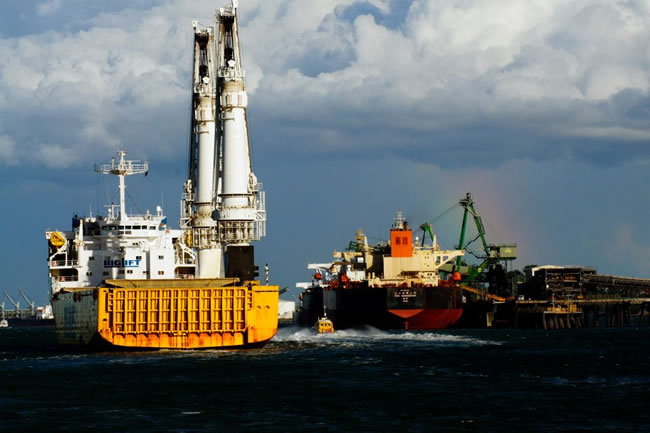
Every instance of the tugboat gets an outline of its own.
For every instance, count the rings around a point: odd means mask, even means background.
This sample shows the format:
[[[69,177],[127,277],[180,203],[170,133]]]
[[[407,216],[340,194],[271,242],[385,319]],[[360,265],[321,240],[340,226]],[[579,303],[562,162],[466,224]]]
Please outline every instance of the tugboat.
[[[180,229],[171,229],[161,207],[141,215],[127,214],[125,203],[125,177],[148,173],[149,162],[126,160],[126,150],[120,150],[109,164],[94,165],[96,172],[119,177],[119,205],[110,205],[105,216],[73,217],[71,231],[47,230],[48,264],[57,340],[61,345],[169,349],[224,348],[246,348],[264,345],[276,334],[278,321],[278,286],[261,285],[257,279],[252,243],[265,235],[266,212],[264,192],[252,169],[246,112],[248,103],[240,51],[236,0],[232,0],[231,5],[217,10],[214,27],[202,28],[194,21],[192,108],[189,148],[189,170],[182,194]]]
[[[361,230],[357,233],[356,240],[350,243],[346,252],[334,252],[334,261],[329,263],[311,264],[307,267],[316,271],[311,284],[301,294],[301,307],[298,314],[298,323],[303,326],[311,327],[320,319],[319,314],[325,307],[335,328],[340,329],[370,326],[381,329],[431,330],[448,328],[457,322],[462,314],[462,290],[459,284],[460,274],[451,273],[447,279],[443,279],[439,270],[444,265],[463,255],[464,250],[441,250],[431,226],[425,223],[421,226],[423,233],[421,246],[414,243],[412,230],[399,210],[390,232],[390,242],[369,246],[366,237]],[[427,234],[432,242],[428,245],[424,245]]]
[[[334,333],[334,327],[332,322],[327,316],[326,312],[325,310],[323,316],[318,319],[313,328],[318,334]]]

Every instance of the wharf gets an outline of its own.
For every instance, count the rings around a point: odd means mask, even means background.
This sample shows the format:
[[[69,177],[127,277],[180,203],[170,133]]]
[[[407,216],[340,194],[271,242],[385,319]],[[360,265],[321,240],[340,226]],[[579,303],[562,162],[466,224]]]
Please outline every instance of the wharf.
[[[37,318],[37,310],[26,308],[28,309],[4,309],[0,306],[0,318],[11,319],[22,319]]]
[[[500,296],[473,288],[463,287],[467,294],[467,301],[463,307],[462,327],[536,328],[551,329],[594,327],[650,326],[650,279],[603,274],[597,274],[595,269],[586,267],[545,265],[526,268],[526,281],[519,283],[511,292],[514,297],[506,299],[504,295]]]
[[[619,298],[608,297],[602,298],[559,300],[521,300],[501,302],[493,302],[491,311],[486,310],[486,326],[491,327],[534,328],[552,329],[598,327],[650,326],[650,297],[636,298]]]

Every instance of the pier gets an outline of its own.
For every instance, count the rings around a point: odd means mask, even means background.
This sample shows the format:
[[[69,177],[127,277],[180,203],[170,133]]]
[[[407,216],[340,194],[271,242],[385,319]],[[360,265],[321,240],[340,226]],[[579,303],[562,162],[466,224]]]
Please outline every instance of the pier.
[[[650,297],[646,298],[617,298],[581,299],[566,301],[522,300],[499,303],[494,303],[493,316],[491,323],[493,327],[560,329],[594,327],[635,327],[650,326]]]
[[[650,326],[650,279],[599,274],[592,268],[573,266],[539,266],[526,269],[526,281],[513,290],[514,297],[507,299],[474,289],[464,288],[469,300],[464,306],[465,327],[523,328],[556,329],[598,327],[635,327]]]

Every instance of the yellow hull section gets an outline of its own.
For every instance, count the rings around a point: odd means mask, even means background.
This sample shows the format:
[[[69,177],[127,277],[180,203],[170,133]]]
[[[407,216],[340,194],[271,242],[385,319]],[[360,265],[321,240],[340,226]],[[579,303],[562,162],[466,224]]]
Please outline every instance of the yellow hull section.
[[[148,280],[108,280],[106,286],[91,291],[96,308],[96,332],[102,340],[114,346],[136,348],[177,349],[234,348],[263,345],[277,333],[279,286],[262,286],[257,282],[247,282],[243,284],[218,286],[224,280],[163,280],[155,282]],[[67,297],[74,302],[78,300],[81,308],[82,291],[76,296]]]

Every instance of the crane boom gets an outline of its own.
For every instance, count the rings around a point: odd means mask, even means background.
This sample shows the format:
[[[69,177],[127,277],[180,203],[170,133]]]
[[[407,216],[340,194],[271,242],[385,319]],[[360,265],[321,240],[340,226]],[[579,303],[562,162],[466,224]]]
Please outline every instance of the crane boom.
[[[471,193],[466,193],[466,197],[458,202],[464,209],[463,221],[462,223],[458,249],[464,249],[472,242],[465,243],[466,226],[467,222],[468,214],[471,214],[474,220],[478,234],[482,242],[484,251],[488,251],[489,247],[485,238],[485,230],[480,216],[477,212],[474,206],[474,202]],[[462,257],[458,257],[456,263],[457,269],[460,269],[461,261]]]
[[[33,309],[35,308],[35,302],[31,301],[27,296],[22,289],[19,289],[20,292],[22,296],[28,304],[29,306],[30,304],[30,308]]]
[[[13,305],[17,311],[18,310],[20,309],[20,303],[14,300],[6,291],[7,290],[3,290],[6,296]]]
[[[238,28],[238,0],[231,0],[231,5],[217,10],[214,27],[200,29],[197,21],[193,22],[194,34],[194,52],[192,96],[192,115],[190,132],[188,178],[185,185],[181,219],[181,227],[186,231],[185,242],[198,251],[198,278],[213,278],[227,276],[241,276],[237,271],[230,269],[230,263],[238,260],[228,260],[228,269],[224,269],[224,255],[253,257],[250,243],[265,235],[266,212],[264,191],[253,172],[252,167],[247,118],[248,95],[246,91]],[[244,276],[250,276],[251,272],[244,272]]]
[[[22,296],[26,301],[28,303],[30,312],[30,316],[34,316],[36,311],[35,303],[28,298],[22,289],[19,289],[20,292]]]

